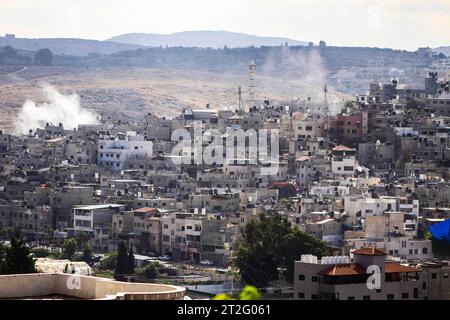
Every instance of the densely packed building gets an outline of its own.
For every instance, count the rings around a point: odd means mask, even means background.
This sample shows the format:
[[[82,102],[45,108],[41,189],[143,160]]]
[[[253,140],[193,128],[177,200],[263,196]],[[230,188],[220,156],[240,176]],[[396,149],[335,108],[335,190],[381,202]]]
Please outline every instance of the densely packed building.
[[[0,227],[4,230],[19,231],[32,243],[51,243],[56,238],[84,234],[95,252],[113,251],[121,240],[140,253],[171,256],[174,260],[198,262],[206,259],[219,266],[228,266],[245,225],[263,211],[277,211],[302,230],[324,241],[346,258],[318,263],[315,259],[296,262],[295,297],[299,299],[324,297],[359,298],[375,297],[377,293],[347,293],[341,285],[366,280],[367,256],[382,267],[384,280],[392,284],[404,273],[408,281],[422,281],[425,287],[432,283],[424,280],[435,266],[446,269],[439,274],[440,281],[448,284],[448,268],[434,260],[431,242],[426,235],[429,226],[444,221],[450,212],[450,97],[448,83],[431,73],[425,80],[425,89],[404,88],[396,82],[370,85],[369,94],[358,96],[357,102],[348,104],[337,115],[289,106],[274,106],[268,101],[244,110],[184,110],[175,118],[164,118],[149,114],[140,121],[104,120],[95,125],[81,125],[75,130],[48,123],[44,128],[29,131],[29,135],[15,136],[0,132]],[[432,297],[408,283],[403,291],[396,287],[382,294],[389,298],[400,296],[407,298]],[[306,278],[310,282],[303,290],[300,282]],[[407,263],[423,266],[421,271]],[[261,145],[268,150],[261,155]]]

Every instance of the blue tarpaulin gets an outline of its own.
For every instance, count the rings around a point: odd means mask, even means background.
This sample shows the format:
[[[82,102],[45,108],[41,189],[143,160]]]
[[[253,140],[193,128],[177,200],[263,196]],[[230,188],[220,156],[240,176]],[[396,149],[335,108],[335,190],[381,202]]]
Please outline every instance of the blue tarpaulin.
[[[432,235],[435,239],[442,240],[446,240],[450,243],[450,219],[446,220],[446,221],[429,226],[429,229]]]

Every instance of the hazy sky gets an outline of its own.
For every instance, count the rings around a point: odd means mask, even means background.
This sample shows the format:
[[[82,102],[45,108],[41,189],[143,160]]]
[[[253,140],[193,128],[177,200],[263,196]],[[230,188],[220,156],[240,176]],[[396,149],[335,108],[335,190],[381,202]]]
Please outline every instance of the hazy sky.
[[[224,30],[266,36],[281,36],[300,40],[317,42],[323,39],[330,45],[369,46],[388,47],[414,50],[420,46],[431,46],[450,45],[450,0],[257,0],[84,0],[0,0],[0,33],[14,33],[19,37],[72,37],[103,40],[120,34],[133,32],[164,33],[193,30]]]

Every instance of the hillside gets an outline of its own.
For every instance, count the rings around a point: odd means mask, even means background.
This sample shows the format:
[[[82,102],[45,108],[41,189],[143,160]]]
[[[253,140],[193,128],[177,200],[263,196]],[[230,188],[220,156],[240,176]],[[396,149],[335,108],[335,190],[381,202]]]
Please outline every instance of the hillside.
[[[279,46],[285,44],[300,46],[308,45],[308,42],[294,40],[292,39],[277,37],[264,37],[251,35],[242,33],[238,33],[223,31],[188,31],[169,34],[161,34],[139,33],[126,34],[114,37],[107,40],[113,42],[131,44],[153,47],[166,46],[173,47],[184,46],[182,47],[215,48],[222,48],[226,46],[229,48],[241,48],[253,46],[257,47],[266,46]]]
[[[112,115],[124,119],[138,119],[148,112],[169,116],[178,114],[184,107],[199,108],[204,108],[208,102],[214,109],[219,109],[238,105],[237,87],[241,85],[244,91],[243,99],[247,99],[247,74],[225,74],[209,72],[120,67],[112,68],[77,68],[55,67],[38,67],[34,66],[19,68],[0,66],[0,130],[14,131],[14,120],[25,100],[30,99],[38,103],[45,101],[42,94],[41,85],[45,83],[52,85],[58,90],[65,94],[76,93],[80,96],[82,106],[100,113]],[[300,79],[285,79],[262,76],[258,76],[256,94],[258,100],[269,99],[275,103],[288,101],[299,98],[304,99],[310,95],[313,102],[321,103],[323,99],[322,87],[311,84]],[[329,101],[340,102],[351,97],[334,92],[330,92]]]
[[[448,57],[450,57],[450,46],[440,46],[442,47],[435,48],[434,51],[436,51],[445,55]]]
[[[375,48],[349,47],[315,47],[293,46],[280,46],[276,47],[213,49],[209,48],[159,47],[120,52],[109,56],[99,57],[74,58],[70,57],[55,57],[54,65],[86,67],[113,66],[127,66],[152,68],[185,69],[220,72],[245,72],[250,61],[254,58],[259,73],[274,75],[285,75],[296,76],[315,71],[315,65],[320,64],[330,72],[344,68],[369,67],[375,64],[393,68],[398,67],[409,69],[414,69],[428,66],[432,60],[439,57],[424,57],[415,52]]]
[[[51,50],[55,54],[61,55],[82,56],[87,56],[94,53],[96,54],[105,55],[116,53],[121,51],[138,49],[143,47],[138,45],[126,44],[104,41],[77,39],[62,38],[38,39],[17,38],[5,37],[0,37],[0,47],[8,46],[8,45],[16,49],[28,51],[36,51],[40,49],[47,48]]]

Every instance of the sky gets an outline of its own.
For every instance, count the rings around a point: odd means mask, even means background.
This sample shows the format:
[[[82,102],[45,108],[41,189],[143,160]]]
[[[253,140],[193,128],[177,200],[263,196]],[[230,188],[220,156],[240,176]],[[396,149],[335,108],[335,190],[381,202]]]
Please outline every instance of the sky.
[[[398,49],[415,50],[419,47],[450,46],[450,0],[269,0],[97,0],[0,0],[0,34],[13,33],[18,37],[43,38],[65,37],[104,40],[125,33],[169,33],[196,30],[223,30],[263,36],[278,36],[317,43],[321,40],[327,41],[327,45],[385,47]]]

